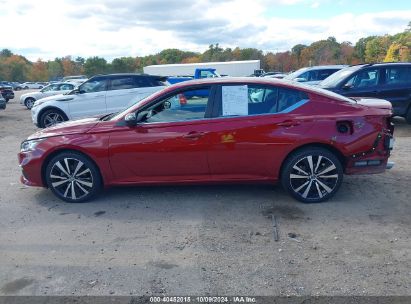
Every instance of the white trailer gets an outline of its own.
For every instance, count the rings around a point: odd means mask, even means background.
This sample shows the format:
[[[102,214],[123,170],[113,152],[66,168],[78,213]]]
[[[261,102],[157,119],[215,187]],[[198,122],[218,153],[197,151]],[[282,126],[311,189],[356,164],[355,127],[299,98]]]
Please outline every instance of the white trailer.
[[[248,76],[254,73],[254,71],[260,69],[260,60],[248,60],[246,61],[215,62],[196,63],[188,64],[176,64],[154,65],[147,66],[143,68],[144,73],[153,75],[164,76],[190,76],[194,75],[195,69],[200,68],[213,68],[217,70],[215,71],[221,75],[234,76],[234,77],[243,76]]]

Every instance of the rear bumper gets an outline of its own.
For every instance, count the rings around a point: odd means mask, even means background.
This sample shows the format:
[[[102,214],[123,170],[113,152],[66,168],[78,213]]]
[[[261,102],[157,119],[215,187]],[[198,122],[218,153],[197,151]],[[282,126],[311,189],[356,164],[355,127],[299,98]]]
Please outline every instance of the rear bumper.
[[[3,90],[2,94],[3,98],[8,99],[14,99],[14,92],[6,91],[5,93]]]

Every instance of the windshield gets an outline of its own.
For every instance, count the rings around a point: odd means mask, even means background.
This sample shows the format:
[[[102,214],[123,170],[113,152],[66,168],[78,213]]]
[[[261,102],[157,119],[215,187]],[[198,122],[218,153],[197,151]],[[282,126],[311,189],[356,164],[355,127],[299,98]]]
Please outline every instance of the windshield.
[[[293,72],[294,73],[288,74],[288,75],[283,78],[285,79],[292,80],[299,77],[302,73],[308,70],[308,68],[302,68],[298,70]]]
[[[342,69],[334,73],[322,81],[319,85],[320,87],[325,88],[333,88],[337,86],[341,81],[358,70],[364,66],[362,65],[356,65],[358,66],[353,66]]]

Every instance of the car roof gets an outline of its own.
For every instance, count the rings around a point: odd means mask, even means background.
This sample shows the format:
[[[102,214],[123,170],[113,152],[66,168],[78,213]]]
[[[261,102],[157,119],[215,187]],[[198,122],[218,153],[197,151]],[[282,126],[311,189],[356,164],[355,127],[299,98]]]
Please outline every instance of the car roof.
[[[353,66],[361,66],[361,68],[364,67],[375,66],[379,67],[390,66],[411,66],[411,63],[409,62],[380,62],[378,63],[364,63],[356,65],[350,65],[350,67]]]
[[[341,69],[349,66],[347,65],[324,65],[320,66],[316,66],[306,67],[306,70],[310,70],[325,69]]]
[[[114,73],[112,74],[100,74],[92,76],[93,77],[108,76],[106,77],[117,76],[133,76],[148,77],[161,78],[165,78],[162,76],[153,75],[141,73]]]
[[[221,77],[219,78],[208,78],[191,80],[182,82],[170,86],[165,90],[172,90],[192,86],[206,84],[214,85],[223,84],[246,84],[275,85],[280,86],[291,89],[295,89],[304,91],[307,93],[311,93],[324,96],[335,100],[346,101],[344,102],[350,101],[347,97],[337,94],[328,90],[323,89],[319,87],[308,85],[293,81],[282,79],[259,77]]]

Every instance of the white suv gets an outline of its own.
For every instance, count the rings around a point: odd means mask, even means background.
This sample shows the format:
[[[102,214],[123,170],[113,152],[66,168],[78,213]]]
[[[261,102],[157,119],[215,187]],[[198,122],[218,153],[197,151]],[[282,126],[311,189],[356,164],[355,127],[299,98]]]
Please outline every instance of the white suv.
[[[69,93],[64,95],[59,95],[43,98],[35,102],[31,110],[32,118],[34,124],[42,128],[51,126],[58,123],[68,120],[107,114],[117,112],[138,101],[165,87],[165,77],[140,74],[112,74],[94,76]]]

